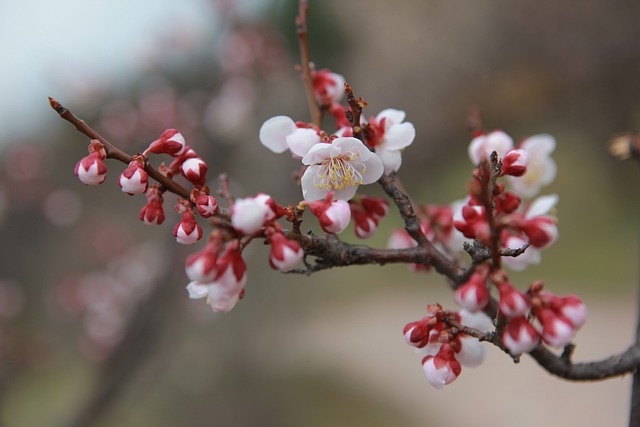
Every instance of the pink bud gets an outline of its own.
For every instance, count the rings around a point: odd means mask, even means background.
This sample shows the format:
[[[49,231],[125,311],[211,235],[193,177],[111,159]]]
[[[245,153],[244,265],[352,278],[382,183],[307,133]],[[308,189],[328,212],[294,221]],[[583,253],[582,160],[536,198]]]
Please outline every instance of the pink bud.
[[[186,245],[192,244],[198,241],[202,236],[202,228],[197,223],[191,212],[187,211],[182,214],[181,221],[173,228],[173,234],[176,238],[177,242]]]
[[[486,283],[486,274],[479,272],[472,274],[468,281],[456,290],[454,297],[456,304],[465,309],[471,312],[476,312],[486,307],[490,299],[490,295]]]
[[[205,193],[198,190],[194,190],[191,195],[191,200],[196,206],[198,213],[204,218],[208,218],[216,214],[219,209],[218,204],[215,198]]]
[[[502,344],[514,355],[516,355],[528,352],[534,349],[539,343],[540,337],[537,331],[524,316],[521,316],[510,319],[502,336]]]
[[[587,309],[585,304],[580,299],[580,298],[574,295],[568,295],[560,298],[560,305],[557,309],[558,313],[571,322],[575,329],[579,329],[586,321],[587,315]]]
[[[387,201],[383,199],[374,197],[366,196],[362,195],[364,196],[360,196],[360,202],[365,212],[371,216],[378,221],[379,221],[388,214],[389,205]]]
[[[233,227],[237,230],[248,235],[253,235],[263,227],[267,221],[274,219],[276,216],[276,207],[274,210],[275,203],[271,197],[265,194],[260,194],[254,197],[237,199],[231,209],[231,219]]]
[[[148,155],[149,153],[164,154],[168,154],[174,157],[180,156],[185,151],[185,140],[181,133],[174,129],[167,129],[161,134],[160,138],[152,142],[144,153],[144,155]]]
[[[502,160],[502,166],[500,174],[501,176],[508,175],[518,177],[522,176],[526,173],[529,159],[529,155],[525,150],[519,149],[515,149],[510,151],[506,154]]]
[[[431,330],[429,323],[430,318],[428,317],[418,321],[409,323],[404,327],[403,332],[406,343],[414,347],[421,348],[425,346],[429,343],[430,334]]]
[[[365,214],[361,213],[358,213],[353,215],[354,220],[355,228],[354,228],[356,236],[362,239],[366,239],[374,235],[377,230],[378,225],[375,219]]]
[[[119,185],[122,189],[122,191],[127,193],[130,195],[141,194],[147,191],[148,185],[148,175],[140,161],[134,159],[130,162],[128,167],[124,170],[119,179]]]
[[[293,269],[302,259],[304,255],[304,251],[297,242],[286,238],[281,232],[275,232],[268,238],[271,245],[271,249],[269,257],[269,265],[273,268],[283,272],[287,272]]]
[[[106,177],[107,168],[106,167],[103,160],[103,156],[98,152],[96,151],[91,153],[79,161],[76,165],[74,171],[82,183],[86,185],[97,185],[103,183]]]
[[[321,227],[326,233],[333,234],[342,232],[348,225],[351,218],[351,211],[348,202],[341,200],[333,200],[333,192],[329,192],[324,200],[320,200],[308,202],[309,207],[312,212],[318,219]]]
[[[542,327],[542,337],[545,343],[553,347],[559,348],[564,346],[572,340],[576,333],[576,329],[569,320],[562,316],[555,314],[552,310],[543,308],[536,311],[535,315]]]
[[[443,344],[439,352],[434,356],[427,356],[422,360],[423,370],[430,384],[439,390],[445,385],[449,384],[455,380],[460,375],[462,368],[460,364],[455,358],[454,353],[449,344]]]
[[[212,282],[215,277],[217,272],[216,268],[216,264],[218,256],[218,246],[217,242],[210,242],[203,250],[192,254],[187,258],[185,270],[188,277],[191,281],[203,284]]]
[[[549,247],[550,245],[554,243],[558,236],[558,228],[556,222],[552,217],[543,215],[523,220],[520,225],[521,230],[526,234],[531,245],[537,248],[542,249]]]
[[[500,313],[509,318],[513,318],[523,316],[529,308],[529,303],[527,297],[522,293],[517,290],[507,282],[504,282],[497,285],[500,294],[499,307]]]
[[[204,186],[206,179],[207,166],[205,162],[199,157],[189,158],[183,162],[181,168],[182,172],[187,179],[193,184],[200,187]]]
[[[240,245],[237,241],[233,241],[228,244],[224,253],[217,259],[216,266],[216,274],[212,283],[218,286],[230,295],[237,295],[243,289],[246,282],[246,264],[242,258]]]
[[[155,224],[157,225],[162,224],[165,218],[163,207],[163,196],[156,186],[146,193],[147,203],[141,210],[139,214],[140,219],[147,225]]]

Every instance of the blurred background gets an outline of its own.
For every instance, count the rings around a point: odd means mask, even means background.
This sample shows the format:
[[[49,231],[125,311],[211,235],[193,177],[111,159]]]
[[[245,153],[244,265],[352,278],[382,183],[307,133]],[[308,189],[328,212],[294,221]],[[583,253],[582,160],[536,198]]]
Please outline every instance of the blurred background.
[[[466,369],[455,383],[437,392],[423,376],[419,357],[403,342],[402,326],[423,317],[428,302],[453,307],[453,298],[443,277],[410,272],[405,266],[359,267],[321,272],[310,277],[278,274],[267,267],[267,248],[253,244],[248,257],[247,297],[228,315],[215,314],[201,301],[187,300],[184,258],[196,249],[178,246],[170,231],[179,218],[167,196],[165,224],[155,228],[137,220],[145,199],[123,195],[116,183],[123,166],[111,161],[107,181],[99,188],[84,187],[73,174],[74,164],[86,154],[87,139],[49,109],[46,96],[53,96],[123,150],[138,153],[166,128],[176,127],[207,162],[212,186],[218,173],[228,172],[236,197],[268,192],[284,205],[302,198],[290,176],[297,163],[267,151],[257,141],[258,128],[267,118],[281,114],[308,121],[303,89],[294,68],[298,60],[293,20],[298,6],[294,0],[64,1],[0,2],[0,30],[5,61],[0,70],[0,130],[0,408],[0,424],[14,426],[328,426],[465,426],[478,421],[496,426],[580,425],[589,426],[626,424],[630,378],[583,384],[554,379],[525,356],[518,366],[493,348],[482,368]],[[588,305],[591,317],[576,339],[576,361],[599,359],[628,348],[634,335],[638,255],[638,165],[610,158],[606,143],[613,133],[637,129],[640,118],[639,3],[617,0],[584,0],[578,5],[528,0],[471,2],[355,0],[311,0],[310,31],[312,57],[319,68],[327,67],[344,75],[357,94],[369,102],[367,117],[389,107],[403,109],[417,130],[417,139],[407,151],[399,175],[415,201],[444,204],[463,197],[472,168],[466,152],[470,138],[464,124],[470,107],[479,106],[487,129],[502,128],[517,140],[536,133],[551,133],[557,140],[558,178],[545,192],[559,194],[560,240],[543,254],[543,263],[511,277],[521,290],[539,278],[556,294],[578,293]],[[383,248],[390,230],[401,224],[392,213],[369,244]],[[343,238],[356,242],[350,229]]]

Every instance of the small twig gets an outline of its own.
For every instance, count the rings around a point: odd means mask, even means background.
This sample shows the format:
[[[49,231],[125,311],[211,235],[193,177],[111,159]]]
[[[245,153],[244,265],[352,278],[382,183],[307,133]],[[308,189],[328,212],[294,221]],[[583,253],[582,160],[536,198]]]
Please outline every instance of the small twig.
[[[227,174],[221,173],[218,178],[220,182],[220,189],[218,193],[220,196],[224,197],[228,204],[229,208],[233,207],[234,202],[234,198],[231,193],[229,187],[229,179]]]
[[[365,142],[362,128],[360,124],[362,112],[367,103],[362,98],[356,99],[351,86],[347,83],[345,83],[345,90],[346,100],[351,110],[347,110],[347,117],[350,121],[354,137],[359,139],[364,142]]]
[[[301,61],[301,77],[303,81],[312,122],[321,128],[322,122],[322,113],[315,99],[314,88],[310,57],[308,39],[308,34],[307,21],[309,6],[307,0],[299,0],[299,13],[295,21]]]
[[[81,133],[92,139],[96,139],[104,145],[107,152],[107,157],[115,159],[127,164],[131,161],[131,156],[117,148],[94,130],[82,120],[77,117],[69,110],[53,98],[49,97],[49,102],[52,108],[65,120],[72,124]],[[144,168],[149,176],[163,186],[167,190],[189,201],[190,195],[189,191],[164,175],[150,165],[147,161]]]

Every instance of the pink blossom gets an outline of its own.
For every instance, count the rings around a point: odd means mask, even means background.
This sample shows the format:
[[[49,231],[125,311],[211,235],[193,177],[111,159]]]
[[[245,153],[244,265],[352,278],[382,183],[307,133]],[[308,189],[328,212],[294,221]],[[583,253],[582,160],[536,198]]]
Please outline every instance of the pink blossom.
[[[513,139],[504,132],[500,130],[496,130],[489,133],[479,135],[473,138],[468,148],[468,153],[473,164],[478,165],[484,160],[489,160],[492,152],[496,151],[499,158],[502,159],[509,151],[513,149]]]
[[[441,389],[444,385],[448,385],[460,375],[462,368],[460,364],[456,359],[454,353],[449,344],[443,344],[441,347],[439,352],[434,356],[427,356],[422,360],[423,369],[429,383],[437,389]]]
[[[352,137],[338,137],[330,144],[315,144],[302,159],[302,163],[309,166],[303,175],[301,181],[304,200],[321,200],[330,192],[334,192],[334,198],[341,200],[349,200],[354,196],[359,185],[375,183],[382,175],[383,171],[382,162],[378,156],[370,151],[360,140]]]
[[[122,189],[122,191],[127,193],[130,195],[146,193],[148,186],[148,175],[144,168],[143,164],[135,159],[130,162],[128,167],[124,170],[119,179],[119,185]]]
[[[539,343],[540,337],[537,331],[524,316],[521,316],[510,319],[502,336],[502,344],[509,350],[511,354],[516,355],[528,352],[534,349]]]
[[[193,184],[200,187],[204,186],[206,181],[207,164],[199,157],[194,157],[186,160],[182,163],[181,170],[184,176]]]
[[[173,234],[177,241],[179,243],[187,245],[197,242],[202,236],[202,228],[197,223],[192,213],[187,211],[182,214],[181,221],[173,228]]]
[[[526,174],[519,177],[509,177],[509,181],[511,188],[519,194],[526,198],[531,198],[536,196],[540,191],[542,187],[550,184],[554,180],[557,173],[557,166],[550,154],[555,150],[556,142],[552,136],[547,134],[541,134],[532,136],[524,140],[519,146],[520,149],[528,153],[529,160]]]
[[[103,183],[106,178],[107,169],[103,160],[104,157],[98,152],[91,152],[91,153],[79,161],[76,165],[74,171],[82,183],[86,185],[97,185]]]
[[[166,129],[158,139],[152,142],[143,154],[148,155],[149,153],[162,154],[168,154],[174,157],[177,157],[183,154],[185,150],[185,140],[181,133],[174,129]]]
[[[149,225],[154,224],[158,225],[163,223],[165,218],[163,207],[163,198],[162,194],[157,187],[153,187],[150,191],[147,192],[147,204],[140,210],[139,217],[144,223]]]
[[[365,128],[365,135],[367,144],[374,149],[375,153],[380,157],[384,166],[384,173],[387,174],[399,170],[402,162],[401,151],[413,143],[415,136],[415,129],[412,123],[404,121],[406,114],[404,111],[389,108],[380,112],[375,118],[371,117],[368,124]]]
[[[351,217],[351,210],[348,202],[341,200],[333,200],[333,193],[331,192],[325,196],[324,200],[313,201],[307,203],[313,214],[318,218],[320,225],[325,232],[330,234],[341,233],[349,224]]]
[[[268,240],[271,245],[269,260],[270,266],[273,268],[283,272],[287,272],[293,269],[302,259],[304,255],[304,251],[297,242],[286,238],[281,232],[275,232],[269,236]]]

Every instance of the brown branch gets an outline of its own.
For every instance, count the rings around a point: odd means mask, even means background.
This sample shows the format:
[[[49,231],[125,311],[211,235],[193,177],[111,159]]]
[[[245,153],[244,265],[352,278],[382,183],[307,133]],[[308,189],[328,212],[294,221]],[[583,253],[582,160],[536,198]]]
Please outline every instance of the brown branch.
[[[299,13],[295,21],[297,35],[301,60],[301,77],[304,84],[307,100],[312,122],[321,128],[322,122],[322,113],[315,98],[310,56],[309,50],[307,21],[309,6],[307,0],[299,0]]]
[[[85,122],[77,117],[69,110],[53,98],[49,97],[49,102],[52,108],[59,114],[61,118],[69,122],[81,133],[92,139],[96,139],[104,145],[107,152],[107,157],[115,159],[127,164],[131,161],[132,156],[120,150],[100,135]],[[163,186],[167,190],[189,201],[190,195],[189,191],[164,175],[154,168],[146,161],[145,170],[149,176]]]

